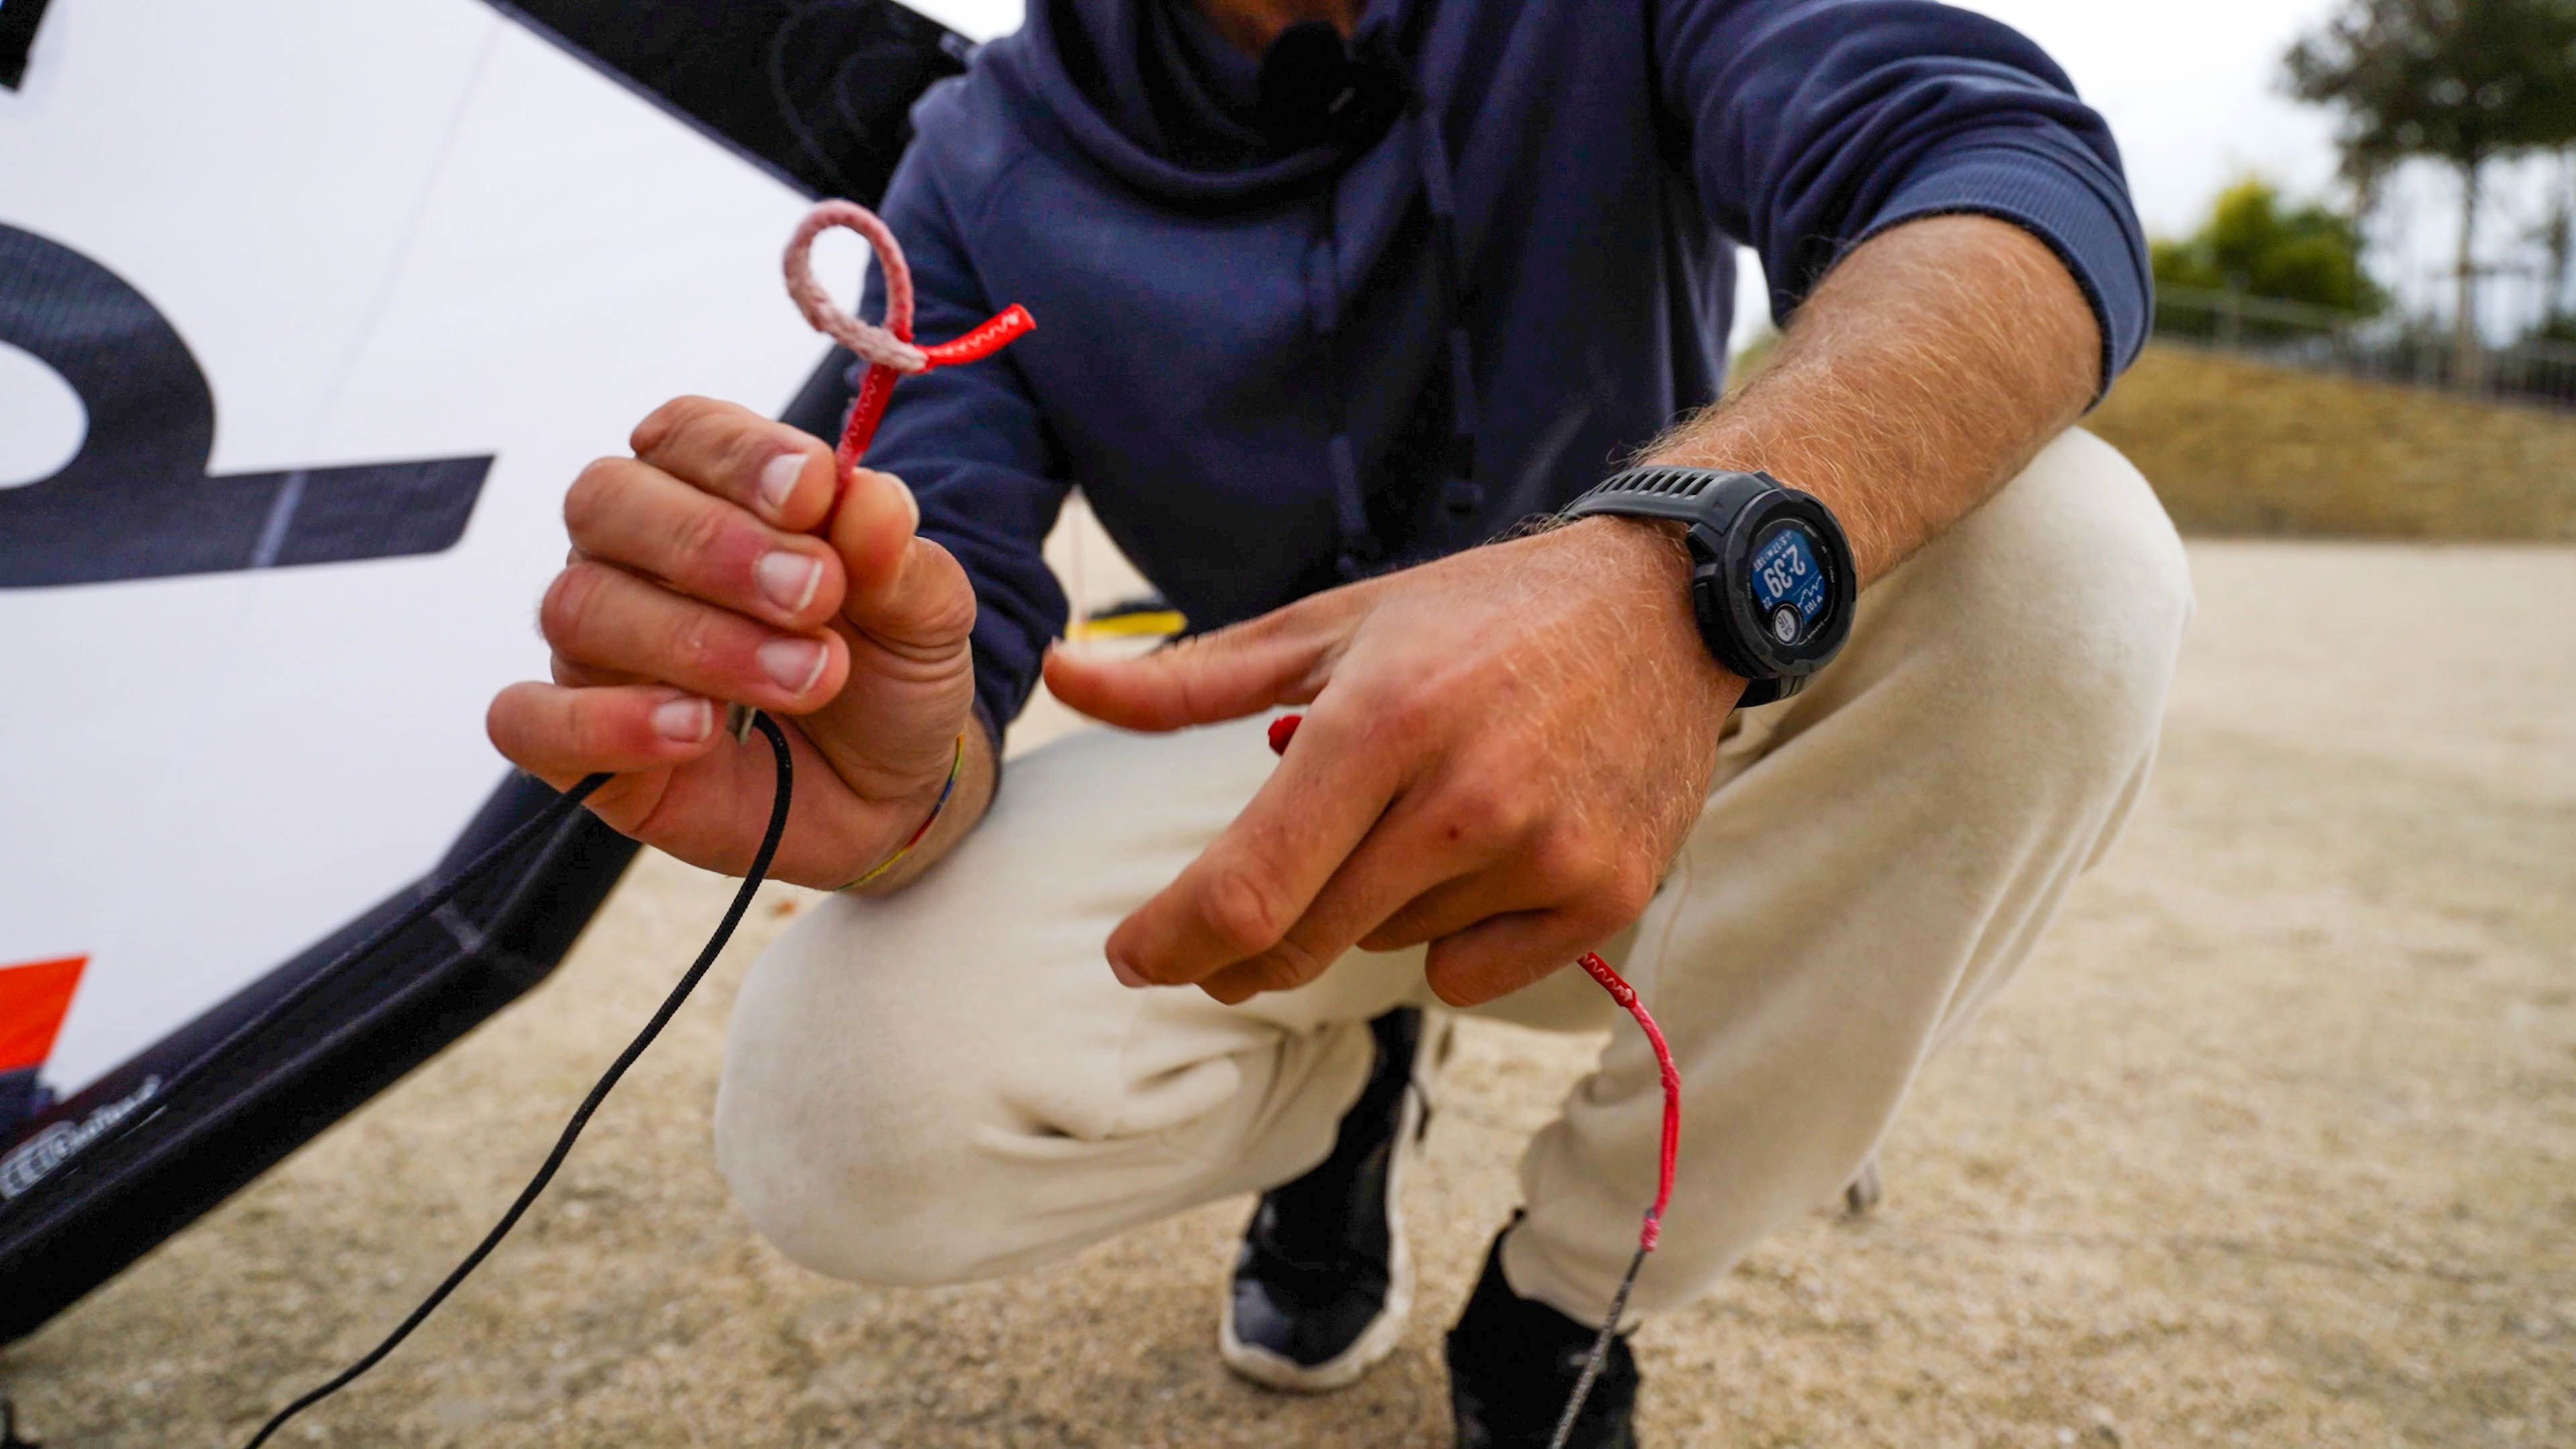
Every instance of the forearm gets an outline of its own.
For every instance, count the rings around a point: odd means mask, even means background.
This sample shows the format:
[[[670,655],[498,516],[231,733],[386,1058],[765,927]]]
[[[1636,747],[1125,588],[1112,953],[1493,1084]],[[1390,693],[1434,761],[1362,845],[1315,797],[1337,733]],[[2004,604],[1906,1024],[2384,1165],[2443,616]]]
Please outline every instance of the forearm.
[[[2095,389],[2101,352],[2097,322],[2067,269],[2046,246],[2018,226],[1964,214],[1926,218],[1889,229],[1846,256],[1806,300],[1762,373],[1733,395],[1683,422],[1647,450],[1642,462],[1765,471],[1824,500],[1846,528],[1864,588],[1972,511],[2081,414]]]

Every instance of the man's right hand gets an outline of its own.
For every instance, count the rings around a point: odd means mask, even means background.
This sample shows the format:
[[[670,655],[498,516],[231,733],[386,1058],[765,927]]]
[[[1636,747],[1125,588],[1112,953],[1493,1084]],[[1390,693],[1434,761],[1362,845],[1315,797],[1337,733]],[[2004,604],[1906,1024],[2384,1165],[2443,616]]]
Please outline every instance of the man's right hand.
[[[766,824],[775,788],[769,749],[739,746],[721,729],[726,701],[758,706],[781,719],[795,757],[796,793],[772,876],[825,889],[844,885],[885,859],[919,827],[939,798],[959,735],[971,731],[973,591],[949,552],[916,534],[918,508],[900,479],[861,468],[839,487],[832,449],[821,440],[728,403],[682,397],[656,410],[631,435],[635,457],[600,459],[575,480],[564,505],[573,552],[540,606],[555,682],[512,684],[495,698],[486,717],[490,738],[507,758],[560,789],[595,771],[616,774],[587,804],[618,831],[702,867],[738,874],[748,868]]]

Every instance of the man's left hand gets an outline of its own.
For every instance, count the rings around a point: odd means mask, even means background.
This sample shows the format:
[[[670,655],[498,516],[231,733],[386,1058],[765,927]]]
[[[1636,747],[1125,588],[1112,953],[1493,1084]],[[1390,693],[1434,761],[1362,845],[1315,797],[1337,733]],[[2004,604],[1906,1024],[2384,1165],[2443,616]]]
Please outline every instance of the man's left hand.
[[[1427,981],[1442,1001],[1469,1006],[1530,985],[1639,917],[1703,802],[1722,724],[1745,683],[1712,662],[1690,617],[1685,546],[1670,526],[1604,517],[1481,548],[1325,593],[1151,655],[1118,662],[1053,651],[1045,664],[1048,687],[1068,705],[1125,729],[1168,730],[1245,716],[1287,704],[1312,704],[1278,768],[1231,826],[1168,886],[1120,924],[1106,942],[1112,970],[1130,986],[1195,984],[1226,1004],[1309,982],[1352,946],[1384,952],[1428,941]]]

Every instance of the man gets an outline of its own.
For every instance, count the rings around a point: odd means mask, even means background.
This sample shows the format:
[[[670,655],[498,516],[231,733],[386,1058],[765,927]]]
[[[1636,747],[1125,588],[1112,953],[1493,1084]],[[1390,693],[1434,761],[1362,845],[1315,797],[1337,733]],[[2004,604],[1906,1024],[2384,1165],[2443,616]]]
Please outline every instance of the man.
[[[755,704],[790,723],[799,784],[777,875],[846,892],[800,920],[745,981],[717,1108],[717,1154],[752,1222],[799,1262],[857,1281],[924,1284],[1023,1269],[1197,1202],[1262,1191],[1220,1319],[1226,1361],[1267,1384],[1347,1384],[1398,1340],[1412,1291],[1395,1194],[1445,1007],[1574,1030],[1609,1025],[1611,1004],[1567,962],[1597,946],[1642,990],[1677,1049],[1686,1103],[1675,1206],[1634,1300],[1647,1313],[1702,1296],[1761,1235],[1835,1192],[1865,1164],[1920,1066],[2004,983],[2144,781],[2189,594],[2178,542],[2135,471],[2072,423],[2138,348],[2148,309],[2143,249],[2109,136],[2041,51],[1992,21],[1917,0],[1642,0],[1579,6],[1397,0],[1039,0],[1025,27],[926,98],[884,211],[916,267],[922,337],[948,338],[1017,300],[1043,325],[1000,360],[905,381],[864,472],[835,482],[836,399],[808,400],[795,429],[699,398],[663,406],[568,495],[575,555],[542,606],[556,682],[513,686],[490,712],[499,747],[549,781],[620,771],[591,807],[639,840],[720,871],[745,867],[769,805],[768,755],[722,736],[718,700]],[[1658,1079],[1643,1042],[1624,1030],[1521,1163],[1525,1211],[1502,1231],[1447,1346],[1461,1444],[1543,1443],[1626,1262],[1655,1169]],[[1039,544],[1077,485],[1112,537],[1200,632],[1181,646],[1123,663],[1046,649],[1067,615]],[[1786,333],[1760,378],[1716,407],[1738,237],[1758,247]],[[1000,734],[1043,674],[1060,699],[1110,724],[1029,754],[997,792]],[[1632,1444],[1637,1372],[1622,1338],[1576,1442]],[[1759,569],[1717,545],[1756,508],[1809,508],[1753,472],[1818,500],[1789,559],[1769,523]],[[1629,460],[1695,469],[1591,498],[1603,511],[1534,529]],[[1308,718],[1274,766],[1261,720],[1294,703]]]

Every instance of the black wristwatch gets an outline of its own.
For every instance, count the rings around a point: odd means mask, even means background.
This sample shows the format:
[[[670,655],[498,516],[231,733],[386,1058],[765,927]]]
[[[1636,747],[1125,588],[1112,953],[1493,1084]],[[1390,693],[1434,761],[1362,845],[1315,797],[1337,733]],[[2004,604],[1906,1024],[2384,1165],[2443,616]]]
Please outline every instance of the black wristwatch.
[[[1750,682],[1737,707],[1755,707],[1795,694],[1836,654],[1849,634],[1856,596],[1855,570],[1848,542],[1836,519],[1821,501],[1765,475],[1682,467],[1643,467],[1620,472],[1577,499],[1563,511],[1567,520],[1599,513],[1685,522],[1693,563],[1690,591],[1701,639],[1721,665]]]

